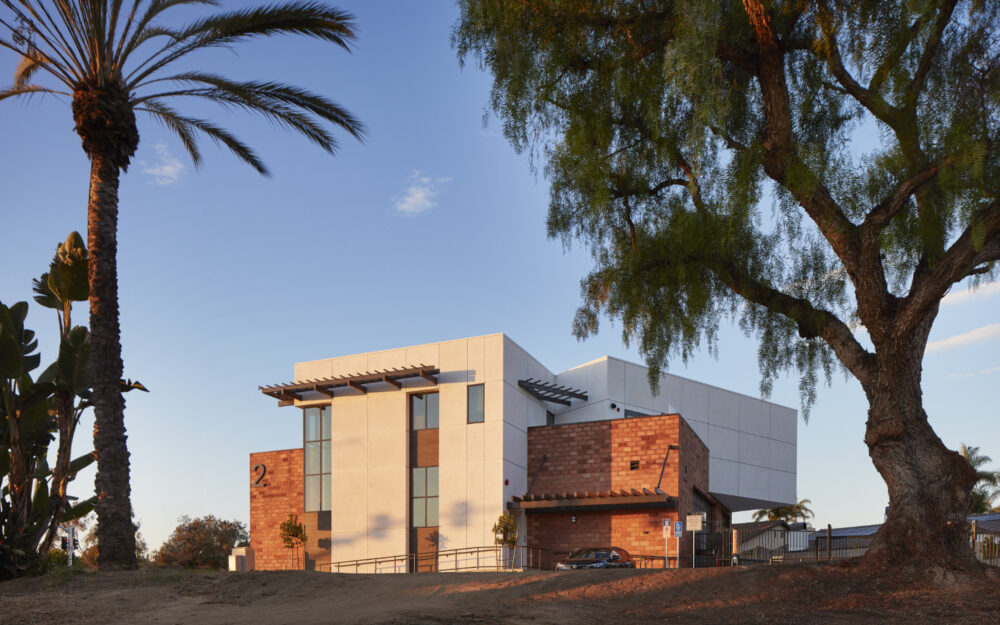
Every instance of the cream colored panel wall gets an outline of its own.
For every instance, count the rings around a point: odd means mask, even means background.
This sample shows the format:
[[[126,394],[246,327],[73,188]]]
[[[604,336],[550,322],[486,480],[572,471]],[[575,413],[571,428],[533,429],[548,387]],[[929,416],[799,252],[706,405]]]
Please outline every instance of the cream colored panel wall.
[[[483,336],[478,338],[468,339],[466,343],[467,347],[467,355],[468,379],[469,383],[483,383],[486,379],[486,357],[485,350],[486,340]]]

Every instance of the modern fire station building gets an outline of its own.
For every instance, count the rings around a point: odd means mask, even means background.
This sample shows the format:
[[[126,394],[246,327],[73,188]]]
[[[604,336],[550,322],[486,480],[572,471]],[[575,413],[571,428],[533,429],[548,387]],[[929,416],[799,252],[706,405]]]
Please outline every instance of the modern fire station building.
[[[711,530],[729,528],[733,512],[795,503],[797,414],[793,409],[670,374],[661,374],[658,394],[651,391],[646,367],[605,356],[556,375],[503,333],[295,364],[293,382],[261,386],[261,391],[288,409],[290,419],[283,427],[302,429],[303,447],[250,454],[251,545],[257,569],[301,568],[330,570],[330,564],[361,560],[360,572],[387,570],[372,560],[412,554],[431,557],[494,544],[493,525],[504,510],[519,519],[518,544],[556,552],[614,544],[636,555],[665,555],[662,525],[700,513]],[[298,561],[281,543],[279,524],[295,513],[306,526],[305,558]],[[690,539],[668,555],[684,564]]]

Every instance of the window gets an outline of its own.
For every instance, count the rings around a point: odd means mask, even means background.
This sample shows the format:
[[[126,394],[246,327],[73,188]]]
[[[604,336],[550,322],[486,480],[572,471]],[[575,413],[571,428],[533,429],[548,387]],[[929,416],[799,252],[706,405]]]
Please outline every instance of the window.
[[[546,411],[546,426],[551,426],[555,424],[555,414],[550,411]]]
[[[629,469],[632,470],[638,470],[640,467],[640,461],[638,460],[631,460],[630,463]]]
[[[439,525],[438,504],[439,500],[438,489],[438,466],[431,467],[415,467],[411,469],[411,527],[435,527]]]
[[[304,449],[305,511],[330,511],[331,483],[331,406],[327,406],[306,408],[303,412]]]
[[[439,397],[437,392],[432,393],[419,393],[410,395],[411,429],[414,431],[428,429],[437,429],[439,426]]]
[[[467,394],[468,399],[467,423],[480,423],[484,421],[484,384],[468,385]]]
[[[625,418],[632,418],[650,416],[648,414],[637,411],[626,409],[625,412]]]

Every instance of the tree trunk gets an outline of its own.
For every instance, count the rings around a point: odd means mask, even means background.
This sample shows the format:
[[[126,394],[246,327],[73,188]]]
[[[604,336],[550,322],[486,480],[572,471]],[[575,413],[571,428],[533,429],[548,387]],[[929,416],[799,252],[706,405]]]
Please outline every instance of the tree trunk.
[[[93,400],[95,414],[94,445],[97,461],[95,488],[98,497],[97,514],[98,568],[136,568],[135,529],[131,519],[129,454],[127,449],[124,422],[124,402],[120,383],[123,371],[121,355],[116,262],[119,168],[113,159],[92,153],[88,219],[90,331],[92,344]]]
[[[889,496],[889,507],[886,520],[871,546],[868,560],[876,564],[923,563],[962,569],[974,567],[974,557],[969,545],[967,516],[976,472],[959,454],[946,448],[931,427],[922,406],[922,396],[920,388],[921,350],[898,351],[879,355],[877,371],[865,389],[870,403],[865,439],[873,463],[887,484]]]

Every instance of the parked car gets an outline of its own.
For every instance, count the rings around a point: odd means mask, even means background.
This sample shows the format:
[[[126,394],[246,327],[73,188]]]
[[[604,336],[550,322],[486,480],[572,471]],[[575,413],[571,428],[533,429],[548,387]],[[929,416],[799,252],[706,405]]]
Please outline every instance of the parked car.
[[[585,548],[574,552],[556,564],[556,570],[564,570],[598,568],[634,568],[635,564],[628,552],[618,547]]]

